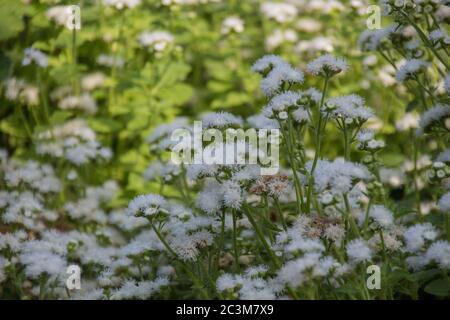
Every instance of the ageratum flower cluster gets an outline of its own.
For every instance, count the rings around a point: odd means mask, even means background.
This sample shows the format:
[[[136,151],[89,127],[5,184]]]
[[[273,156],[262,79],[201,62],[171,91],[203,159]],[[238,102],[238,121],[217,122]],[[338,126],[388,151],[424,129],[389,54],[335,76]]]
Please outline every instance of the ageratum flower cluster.
[[[450,61],[448,23],[450,16],[449,1],[430,0],[416,1],[381,0],[386,22],[392,23],[382,29],[362,31],[356,44],[341,22],[362,26],[369,1],[263,1],[258,7],[218,0],[107,0],[83,4],[86,16],[81,30],[65,30],[71,11],[67,5],[56,5],[39,14],[47,3],[23,1],[13,3],[27,13],[27,27],[14,37],[15,25],[0,36],[2,48],[1,97],[0,140],[0,299],[79,299],[94,300],[139,299],[414,299],[449,296],[450,264]],[[195,132],[194,121],[201,121],[203,131],[216,130],[225,135],[226,129],[279,129],[281,141],[268,141],[280,148],[280,168],[276,174],[261,175],[267,163],[239,164],[172,164],[173,131]],[[75,265],[80,269],[81,288],[67,287],[68,270]],[[373,291],[367,285],[368,269],[380,270],[381,286]],[[210,141],[191,153],[227,145],[219,141]],[[245,156],[256,150],[245,145]]]

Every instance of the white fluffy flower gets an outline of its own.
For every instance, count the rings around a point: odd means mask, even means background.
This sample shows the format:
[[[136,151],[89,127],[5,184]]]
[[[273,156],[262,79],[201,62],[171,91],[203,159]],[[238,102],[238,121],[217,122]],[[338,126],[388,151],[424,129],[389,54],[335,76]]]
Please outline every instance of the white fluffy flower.
[[[261,88],[266,96],[271,96],[280,91],[281,87],[283,83],[288,83],[292,84],[297,83],[302,83],[304,80],[304,76],[302,72],[293,68],[290,64],[286,62],[278,56],[274,55],[266,55],[255,62],[251,69],[256,72],[263,73],[268,72],[265,77],[261,82]]]
[[[69,110],[78,109],[86,112],[90,114],[93,114],[97,112],[97,105],[96,101],[92,98],[92,96],[86,93],[85,93],[80,96],[68,96],[61,100],[58,104],[58,108],[62,109],[63,110]]]
[[[102,54],[97,57],[97,62],[100,66],[101,65],[109,67],[116,66],[117,68],[121,68],[124,66],[125,62],[123,58],[122,57],[114,56],[103,54]]]
[[[375,222],[378,225],[383,228],[386,228],[392,226],[394,219],[392,212],[383,206],[381,205],[375,205],[370,208],[369,215]]]
[[[392,25],[383,29],[367,30],[362,32],[358,40],[358,46],[364,51],[375,51],[381,46],[383,42],[387,40],[392,33],[394,32],[398,25]]]
[[[268,105],[264,107],[263,112],[264,116],[269,118],[273,117],[282,112],[287,111],[289,107],[295,107],[301,99],[302,97],[301,93],[292,91],[286,91],[274,96],[273,96]]]
[[[225,291],[229,290],[231,291],[242,284],[243,280],[242,276],[231,274],[227,274],[225,273],[217,278],[216,285],[218,290],[222,292]]]
[[[450,117],[450,105],[444,104],[437,104],[432,108],[423,113],[420,119],[419,123],[419,127],[416,132],[421,135],[427,132],[430,127],[446,118]]]
[[[408,112],[401,119],[396,122],[396,126],[397,130],[401,132],[403,131],[407,131],[411,129],[415,129],[418,127],[419,123],[420,116],[416,113]]]
[[[440,162],[449,163],[450,163],[450,148],[443,151],[436,157],[436,161]]]
[[[54,21],[57,24],[63,26],[71,19],[72,15],[72,11],[70,7],[70,6],[59,5],[57,6],[51,7],[51,8],[47,10],[46,15],[49,19]]]
[[[21,64],[25,66],[34,63],[39,66],[45,69],[48,65],[48,58],[46,54],[45,54],[41,51],[37,49],[31,48],[26,48],[24,52],[25,54]]]
[[[112,6],[119,10],[121,10],[125,8],[127,8],[131,9],[137,6],[141,3],[141,0],[103,0],[104,5],[108,6]]]
[[[91,91],[103,85],[106,79],[105,75],[103,73],[99,72],[94,72],[84,76],[81,81],[81,85],[83,89],[87,91]]]
[[[324,75],[335,74],[347,71],[348,65],[346,61],[328,54],[320,57],[312,61],[307,65],[306,69],[308,73],[315,75],[320,75],[320,74]]]
[[[168,32],[164,31],[155,31],[151,32],[144,32],[139,35],[139,41],[142,46],[146,47],[150,47],[155,51],[160,52],[165,50],[167,46],[174,42],[174,38],[172,34]]]
[[[438,234],[435,228],[429,223],[425,223],[421,224],[417,224],[408,228],[404,233],[404,237],[406,244],[406,252],[417,252],[421,250],[424,246],[426,241],[431,241],[435,240]]]
[[[163,138],[166,138],[171,135],[174,130],[183,128],[187,128],[188,124],[188,119],[184,117],[178,117],[180,118],[175,118],[172,122],[165,124],[163,124],[154,129],[151,135],[147,138],[147,142],[152,143],[153,143]]]
[[[240,17],[236,16],[230,16],[225,19],[222,24],[221,30],[222,34],[228,34],[232,32],[238,33],[242,33],[244,30],[244,22]]]
[[[357,137],[356,137],[358,141],[362,143],[366,143],[373,139],[374,137],[374,133],[372,130],[366,129],[362,129],[362,130],[358,132]]]
[[[441,197],[438,203],[439,209],[444,212],[450,214],[450,192],[447,193]]]
[[[430,246],[425,254],[425,258],[427,262],[435,261],[439,266],[441,268],[445,270],[450,269],[450,243],[446,241],[439,241],[435,242],[431,245]]]
[[[310,114],[309,113],[306,109],[302,107],[298,107],[292,114],[292,115],[294,119],[297,123],[301,123],[308,122],[310,118]]]
[[[143,281],[139,282],[134,280],[128,280],[124,281],[119,289],[113,291],[111,297],[112,300],[121,299],[130,299],[134,298],[143,299],[147,299],[151,297],[154,293],[160,290],[164,286],[168,286],[169,282],[168,278],[164,277],[160,277],[153,281]]]
[[[37,279],[42,275],[48,275],[52,280],[61,279],[66,279],[67,263],[65,256],[66,253],[63,242],[59,243],[53,241],[39,240],[27,241],[23,246],[21,254],[19,256],[19,260],[25,267],[25,272],[27,276],[33,279]]]
[[[267,117],[263,114],[259,114],[248,117],[246,120],[253,128],[258,129],[279,129],[279,126],[277,121],[273,119],[271,119]]]
[[[205,114],[201,118],[202,124],[204,128],[222,128],[226,127],[233,126],[241,127],[243,124],[243,120],[239,117],[227,112],[214,112]]]
[[[136,215],[151,216],[156,214],[161,211],[166,212],[165,205],[166,207],[166,200],[162,196],[154,194],[149,194],[145,195],[141,195],[136,197],[129,203],[127,211],[129,215]]]
[[[373,117],[373,111],[369,108],[365,106],[364,99],[357,95],[353,94],[351,95],[343,96],[331,98],[327,100],[325,105],[322,111],[331,113],[331,118],[341,118],[345,120],[350,120],[365,121],[372,117]]]
[[[447,75],[444,80],[444,87],[448,95],[450,95],[450,74],[447,74]]]
[[[346,251],[349,258],[351,262],[356,263],[371,260],[372,256],[372,252],[371,250],[365,241],[361,239],[355,239],[351,241],[346,245]]]
[[[401,66],[397,72],[396,77],[397,81],[402,82],[409,79],[410,78],[415,75],[424,70],[426,70],[429,65],[429,63],[425,61],[418,59],[412,59],[408,60]]]
[[[284,23],[289,22],[294,20],[297,15],[298,11],[296,7],[293,4],[285,3],[267,2],[262,4],[261,10],[265,16],[276,21],[280,23]]]
[[[329,188],[333,194],[340,194],[349,192],[355,183],[361,180],[369,180],[371,177],[370,173],[365,166],[357,163],[347,162],[336,160],[332,162],[325,160],[318,160],[314,175],[314,184],[315,188],[318,192],[322,192]],[[312,162],[310,160],[305,166],[311,171]]]
[[[244,201],[241,188],[239,184],[237,182],[231,181],[227,181],[222,185],[223,191],[223,201],[225,206],[229,208],[235,209],[239,209],[241,206],[243,201]]]
[[[299,41],[297,45],[296,46],[295,51],[301,53],[306,52],[312,55],[319,52],[327,52],[329,53],[334,51],[334,43],[333,39],[328,38],[324,37],[317,37],[310,40],[305,40]]]
[[[429,39],[433,45],[437,45],[439,42],[443,42],[445,46],[446,46],[450,45],[450,38],[446,32],[445,30],[441,29],[438,28],[430,32],[428,36]]]
[[[198,194],[197,199],[197,205],[200,209],[209,214],[215,214],[219,212],[223,205],[223,199],[222,188],[220,184],[214,181],[208,181],[203,190]]]
[[[283,44],[284,43],[293,43],[297,41],[297,35],[295,31],[291,29],[284,30],[278,29],[277,29],[266,38],[265,45],[268,51],[272,51]]]

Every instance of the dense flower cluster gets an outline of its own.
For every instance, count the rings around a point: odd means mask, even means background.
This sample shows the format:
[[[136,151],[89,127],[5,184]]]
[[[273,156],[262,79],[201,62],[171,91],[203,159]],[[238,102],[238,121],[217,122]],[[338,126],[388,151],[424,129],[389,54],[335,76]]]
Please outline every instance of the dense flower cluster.
[[[2,72],[1,99],[5,106],[0,124],[0,298],[43,299],[395,299],[448,296],[450,264],[450,79],[447,23],[450,16],[449,1],[380,1],[390,25],[382,29],[362,31],[358,40],[348,37],[338,18],[360,19],[370,2],[329,0],[262,2],[257,6],[217,0],[104,0],[86,7],[86,30],[63,30],[71,13],[66,5],[22,4],[47,10],[29,25],[39,31],[29,39],[26,35],[4,59],[9,71]],[[280,166],[274,175],[261,175],[268,163],[173,163],[170,156],[175,143],[171,136],[178,128],[193,134],[196,121],[201,121],[203,133],[230,129],[279,129],[281,142],[269,139],[268,145],[280,147]],[[369,291],[366,280],[369,266],[380,267],[383,287]],[[81,269],[81,289],[67,288],[68,270],[75,265]],[[56,38],[28,43],[39,36],[46,23],[62,32]],[[209,141],[200,151],[229,146],[229,142]],[[259,151],[245,143],[243,157]],[[191,144],[188,153],[199,152]],[[101,19],[90,25],[99,12]]]

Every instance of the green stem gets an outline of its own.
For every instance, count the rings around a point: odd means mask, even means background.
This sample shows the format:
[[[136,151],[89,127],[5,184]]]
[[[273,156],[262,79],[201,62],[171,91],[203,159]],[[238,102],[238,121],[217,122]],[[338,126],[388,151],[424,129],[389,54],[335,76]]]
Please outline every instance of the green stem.
[[[303,202],[303,197],[300,182],[297,174],[295,161],[293,154],[293,145],[291,144],[292,140],[291,139],[292,133],[290,129],[290,126],[288,124],[288,132],[290,133],[286,133],[286,132],[281,121],[278,121],[279,123],[280,128],[284,137],[286,141],[286,147],[288,155],[289,160],[293,174],[294,178],[294,185],[296,193],[296,203],[298,212],[300,213]]]
[[[346,211],[345,209],[346,214],[346,218],[349,223],[350,227],[350,228],[353,232],[355,236],[359,237],[360,235],[359,231],[354,218],[352,214],[351,209],[347,195],[348,194],[343,194],[343,197],[345,205]]]
[[[450,214],[444,212],[443,215],[444,213],[445,226],[447,238],[447,239],[450,243]]]
[[[72,31],[72,57],[73,73],[74,71],[73,78],[73,90],[75,95],[79,95],[79,90],[77,72],[76,67],[77,63],[77,59],[76,34],[76,28],[73,28]]]
[[[224,244],[225,232],[225,212],[223,209],[221,217],[221,227],[220,236],[217,253],[216,264],[216,269],[220,268],[219,267],[219,262],[220,258],[223,248]]]
[[[204,291],[204,286],[200,279],[199,279],[186,263],[180,259],[176,253],[170,246],[167,242],[164,237],[156,227],[153,222],[152,224],[151,222],[151,226],[153,230],[166,249],[176,260],[180,262],[180,264],[196,286],[197,286],[201,293],[204,299],[209,299],[209,296],[205,289]]]
[[[237,227],[237,220],[236,211],[234,210],[232,211],[233,225],[233,245],[235,261],[235,266],[237,271],[239,271],[239,251],[237,239],[237,232],[238,234]]]
[[[421,200],[419,191],[418,180],[417,182],[418,175],[417,171],[418,153],[417,142],[415,134],[412,129],[411,131],[410,129],[410,134],[413,144],[412,142],[413,152],[413,162],[414,166],[413,171],[413,181],[415,197],[416,204],[417,210],[418,213],[420,218],[422,218],[421,206],[420,205]]]
[[[42,78],[41,70],[38,67],[37,74],[37,80],[39,87],[39,92],[44,108],[44,113],[46,120],[49,125],[50,122],[49,109],[47,96],[46,91],[44,86],[44,82]]]
[[[326,96],[326,92],[328,87],[329,78],[328,75],[325,79],[321,100],[318,110],[318,121],[317,125],[315,129],[315,140],[316,148],[312,166],[311,171],[309,174],[308,190],[307,195],[306,211],[309,213],[311,209],[311,202],[312,194],[314,183],[314,173],[321,151],[321,138],[320,140],[321,134],[323,117],[322,116],[322,110]],[[325,129],[326,122],[324,127]]]
[[[47,282],[47,277],[45,275],[41,275],[40,277],[39,286],[39,300],[44,300],[46,295],[46,290],[45,286]]]
[[[277,211],[284,229],[286,232],[287,228],[287,224],[285,220],[284,216],[279,203],[278,199],[274,198],[274,202],[277,209]]]
[[[32,139],[33,141],[33,135],[31,130],[28,124],[28,121],[23,110],[24,106],[20,105],[18,107],[20,115],[23,121],[25,129],[27,134],[31,141]]]
[[[447,63],[435,49],[432,43],[431,44],[427,37],[423,32],[422,29],[410,18],[408,14],[407,14],[401,10],[398,10],[414,28],[417,32],[424,43],[434,54],[441,63],[445,66],[446,70],[449,70],[449,67]]]
[[[343,125],[344,141],[344,157],[345,161],[349,161],[350,160],[350,156],[351,148],[349,138],[349,134],[347,126],[345,123],[345,121],[343,121]]]
[[[328,75],[325,79],[324,86],[318,112],[319,113],[318,118],[318,123],[315,131],[315,136],[316,150],[312,166],[311,173],[312,174],[316,168],[317,162],[320,156],[321,150],[321,131],[323,118],[322,114],[322,110],[325,99],[326,93],[328,86],[329,78]]]
[[[271,249],[264,236],[264,235],[256,222],[253,217],[248,207],[245,203],[243,207],[244,208],[244,212],[250,222],[255,230],[256,233],[260,242],[263,246],[269,255],[269,256],[273,263],[276,268],[279,268],[281,265],[278,259]]]

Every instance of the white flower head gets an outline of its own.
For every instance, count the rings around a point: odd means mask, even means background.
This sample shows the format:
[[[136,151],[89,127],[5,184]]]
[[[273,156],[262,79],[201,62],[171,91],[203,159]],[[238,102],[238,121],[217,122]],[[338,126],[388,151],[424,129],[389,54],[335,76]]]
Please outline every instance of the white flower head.
[[[440,198],[440,199],[438,203],[439,209],[443,212],[448,213],[450,216],[450,191]]]
[[[266,96],[271,96],[279,92],[283,84],[286,83],[292,84],[299,83],[303,83],[304,79],[304,74],[300,71],[294,68],[278,56],[274,55],[267,55],[262,58],[256,61],[252,68],[253,71],[258,72],[266,76],[261,82],[261,88]]]
[[[435,47],[436,45],[437,47],[438,43],[442,43],[446,46],[450,45],[450,37],[446,32],[444,29],[441,29],[439,28],[434,30],[429,33],[428,38]]]
[[[242,33],[244,30],[244,22],[240,17],[236,16],[230,16],[225,19],[222,24],[221,33],[224,34],[228,34],[233,32],[236,33]]]
[[[41,51],[37,49],[31,48],[26,48],[24,52],[25,54],[21,64],[25,66],[34,63],[39,66],[45,69],[48,65],[48,58],[46,54],[45,54]]]
[[[115,7],[116,9],[121,10],[127,8],[131,9],[137,6],[141,3],[141,0],[103,0],[104,5],[109,6]]]
[[[357,95],[354,94],[350,95],[331,98],[327,100],[321,112],[330,113],[332,118],[338,118],[346,120],[346,124],[351,124],[355,121],[362,122],[369,120],[374,115],[372,110],[366,106],[363,98]]]
[[[420,116],[416,113],[408,112],[401,119],[396,122],[396,126],[397,130],[401,132],[403,131],[407,131],[411,129],[415,129],[418,127],[419,123]]]
[[[444,87],[447,94],[450,95],[450,73],[448,74],[447,74],[444,80]]]
[[[446,241],[437,241],[430,245],[430,246],[425,254],[425,259],[428,263],[432,261],[435,261],[441,269],[447,270],[450,269],[450,243]]]
[[[362,239],[355,239],[351,241],[346,245],[346,249],[347,255],[352,263],[357,263],[371,260],[372,258],[372,251],[365,241]]]
[[[427,240],[428,241],[434,241],[438,235],[437,231],[434,226],[429,223],[425,223],[421,224],[417,224],[410,227],[404,232],[404,237],[406,244],[406,251],[414,253],[422,250]]]
[[[227,181],[222,185],[223,191],[223,201],[225,206],[229,208],[236,209],[240,209],[241,205],[244,200],[242,192],[240,185],[236,182],[232,181]]]
[[[164,51],[168,46],[174,42],[174,38],[172,34],[168,32],[164,31],[154,31],[152,32],[144,32],[139,35],[139,41],[142,46],[152,48],[154,51],[159,52]]]
[[[278,22],[279,23],[284,23],[289,22],[294,20],[298,12],[297,8],[293,4],[287,3],[266,2],[261,5],[261,10],[265,16]]]
[[[437,104],[432,108],[423,113],[420,119],[419,123],[419,127],[417,130],[417,135],[422,135],[430,130],[431,127],[435,125],[449,117],[450,117],[450,105],[444,104]]]
[[[241,117],[232,114],[227,112],[213,112],[204,114],[201,118],[202,124],[204,128],[216,128],[221,129],[219,128],[234,127],[240,127],[243,125],[243,121]]]
[[[69,20],[72,16],[72,11],[70,7],[71,6],[58,5],[54,6],[47,10],[46,15],[50,20],[52,20],[58,25],[62,26],[66,25],[67,21],[71,21]]]
[[[370,208],[369,213],[369,217],[372,218],[377,225],[382,228],[387,228],[393,225],[394,219],[392,212],[383,206],[381,205],[375,205]]]
[[[272,97],[268,105],[264,107],[263,112],[264,116],[271,118],[282,112],[286,111],[290,108],[295,108],[298,104],[302,98],[302,94],[299,92],[290,91],[286,91]]]
[[[398,28],[398,25],[392,25],[386,28],[371,30],[366,30],[362,32],[358,40],[358,46],[364,51],[375,51],[379,49],[384,43],[388,41],[389,36]]]
[[[411,59],[409,60],[408,60],[401,66],[397,72],[396,77],[397,81],[402,82],[409,79],[423,71],[427,69],[430,64],[428,62],[418,59]]]
[[[307,65],[306,69],[308,73],[315,75],[331,76],[332,75],[347,71],[348,67],[348,63],[344,60],[340,58],[337,58],[331,55],[327,54],[320,57],[312,61]]]
[[[162,196],[154,194],[147,194],[145,195],[141,195],[136,197],[129,203],[127,211],[128,214],[134,216],[139,216],[150,217],[155,215],[161,212],[167,213],[166,207],[167,203],[165,199]]]
[[[314,172],[314,178],[315,188],[318,192],[322,192],[327,189],[334,194],[340,194],[349,192],[356,183],[357,182],[363,180],[363,181],[370,180],[371,176],[370,173],[366,167],[360,164],[351,162],[347,162],[336,160],[332,162],[325,160],[318,160],[316,168]],[[307,169],[311,171],[312,161],[309,161],[306,165]]]

